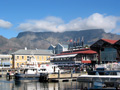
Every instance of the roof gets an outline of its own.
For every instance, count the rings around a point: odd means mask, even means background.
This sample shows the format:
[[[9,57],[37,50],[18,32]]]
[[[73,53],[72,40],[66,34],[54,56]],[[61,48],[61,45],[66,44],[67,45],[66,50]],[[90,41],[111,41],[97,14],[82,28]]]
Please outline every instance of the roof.
[[[68,45],[63,45],[59,43],[55,46],[59,45],[64,48],[68,48]]]
[[[67,55],[61,55],[50,57],[53,58],[61,58],[70,57],[74,57],[78,54],[71,54]]]
[[[54,47],[57,47],[51,44],[50,47],[56,48]]]
[[[106,39],[100,39],[111,44],[115,44],[118,40],[114,40]]]
[[[20,55],[52,55],[54,54],[50,51],[52,50],[27,50],[21,49],[11,54]]]
[[[79,50],[71,52],[58,54],[58,55],[62,55],[75,54],[97,54],[97,52],[89,49],[81,49],[83,50]]]
[[[110,46],[114,47],[114,44],[119,40],[115,40],[105,39],[101,39],[97,41],[89,47],[91,48],[91,49],[96,51],[96,50],[100,49],[104,47],[104,48]]]

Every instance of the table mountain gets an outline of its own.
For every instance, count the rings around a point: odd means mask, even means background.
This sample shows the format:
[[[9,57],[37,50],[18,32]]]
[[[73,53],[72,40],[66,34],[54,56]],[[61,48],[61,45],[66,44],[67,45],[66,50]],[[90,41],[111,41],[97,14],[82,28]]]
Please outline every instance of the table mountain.
[[[47,49],[51,43],[52,44],[54,45],[58,43],[64,44],[68,44],[70,42],[66,42],[71,39],[76,40],[79,38],[82,39],[80,38],[84,37],[84,43],[87,44],[91,45],[92,44],[98,40],[102,38],[109,39],[117,40],[120,39],[120,35],[113,34],[111,33],[107,33],[103,31],[105,30],[101,29],[90,29],[90,30],[74,31],[59,32],[23,32],[19,33],[17,37],[9,39],[5,38],[1,36],[0,37],[0,53],[10,53],[15,51],[19,49],[24,49],[22,48],[27,47],[29,49],[36,49],[34,48],[43,49]]]

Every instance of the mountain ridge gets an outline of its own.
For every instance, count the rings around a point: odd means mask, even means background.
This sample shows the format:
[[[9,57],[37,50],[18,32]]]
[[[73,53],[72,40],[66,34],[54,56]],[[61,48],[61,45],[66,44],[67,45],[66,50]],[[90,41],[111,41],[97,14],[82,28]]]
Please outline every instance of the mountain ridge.
[[[113,34],[111,33],[107,33],[102,29],[91,29],[87,30],[73,31],[57,32],[32,32],[28,31],[24,32],[21,32],[17,35],[18,36],[10,39],[8,39],[2,36],[0,36],[0,53],[4,54],[8,54],[15,51],[19,49],[24,49],[22,48],[27,47],[29,49],[36,49],[34,48],[43,49],[47,49],[51,43],[52,44],[54,45],[58,43],[64,44],[68,44],[68,42],[67,41],[71,39],[75,40],[76,38],[76,41],[79,37],[81,40],[83,36],[84,38],[84,43],[86,44],[90,44],[90,45],[97,41],[98,40],[102,38],[109,39],[117,40],[120,39],[120,35]]]

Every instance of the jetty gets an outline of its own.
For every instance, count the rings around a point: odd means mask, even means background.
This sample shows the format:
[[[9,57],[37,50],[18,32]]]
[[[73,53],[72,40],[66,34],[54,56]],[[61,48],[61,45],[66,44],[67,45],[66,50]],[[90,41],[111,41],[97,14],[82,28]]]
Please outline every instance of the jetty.
[[[44,81],[53,82],[58,82],[63,81],[61,82],[68,81],[76,81],[78,76],[81,74],[79,73],[67,73],[59,74],[61,73],[56,74],[58,73],[54,74],[55,73],[51,74],[40,74],[40,81]]]

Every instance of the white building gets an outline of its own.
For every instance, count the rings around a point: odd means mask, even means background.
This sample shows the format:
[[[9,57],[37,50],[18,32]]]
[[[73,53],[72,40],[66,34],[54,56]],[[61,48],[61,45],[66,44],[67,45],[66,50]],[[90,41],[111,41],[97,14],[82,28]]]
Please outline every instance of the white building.
[[[10,68],[12,65],[12,58],[11,60],[12,55],[10,55],[0,54],[0,68]]]
[[[54,54],[59,54],[64,51],[68,51],[68,45],[63,45],[59,43],[55,46],[54,46],[51,44],[49,48],[48,49],[48,50],[52,50]]]

